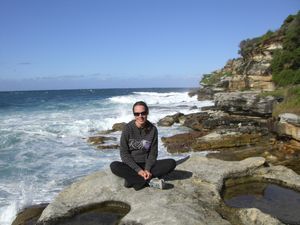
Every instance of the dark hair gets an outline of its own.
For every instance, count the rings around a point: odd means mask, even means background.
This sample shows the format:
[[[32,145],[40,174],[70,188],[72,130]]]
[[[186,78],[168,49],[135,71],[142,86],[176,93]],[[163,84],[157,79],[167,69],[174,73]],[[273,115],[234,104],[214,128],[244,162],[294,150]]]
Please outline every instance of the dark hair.
[[[144,101],[139,101],[135,103],[134,104],[132,108],[133,114],[134,112],[134,110],[135,106],[140,105],[144,106],[145,109],[148,115],[149,111],[149,109],[147,105]]]

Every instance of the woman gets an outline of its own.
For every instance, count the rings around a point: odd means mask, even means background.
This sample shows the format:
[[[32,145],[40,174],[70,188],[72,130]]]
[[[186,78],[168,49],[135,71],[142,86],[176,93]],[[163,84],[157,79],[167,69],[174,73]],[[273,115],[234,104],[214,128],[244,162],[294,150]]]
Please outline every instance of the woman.
[[[150,122],[147,119],[149,111],[147,104],[143,101],[139,101],[134,104],[132,109],[135,119],[126,124],[122,132],[120,143],[120,154],[122,162],[116,161],[112,162],[110,166],[112,172],[116,175],[125,179],[125,188],[133,187],[136,191],[148,186],[164,189],[164,180],[160,178],[173,170],[176,166],[175,160],[169,159],[157,160],[158,150],[158,135],[157,128]]]

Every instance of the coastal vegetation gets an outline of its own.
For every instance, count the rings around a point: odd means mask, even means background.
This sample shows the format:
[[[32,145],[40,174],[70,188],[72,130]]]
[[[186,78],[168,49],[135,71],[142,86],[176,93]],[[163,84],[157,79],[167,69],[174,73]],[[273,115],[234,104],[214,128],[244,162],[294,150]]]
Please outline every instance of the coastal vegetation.
[[[294,113],[300,115],[300,50],[300,10],[296,16],[290,15],[285,21],[283,26],[287,28],[284,29],[285,33],[283,40],[283,48],[276,51],[272,60],[271,65],[272,74],[274,83],[279,87],[282,87],[281,92],[283,93],[284,101],[274,107],[273,116],[276,116],[283,112],[287,112]]]
[[[229,85],[225,82],[223,86],[226,89],[232,91],[236,90],[240,91],[253,89],[263,91],[262,96],[273,96],[282,99],[280,103],[275,105],[273,112],[273,116],[277,116],[284,112],[294,113],[300,115],[300,11],[295,15],[289,15],[278,30],[274,31],[269,30],[262,36],[244,40],[240,42],[239,49],[240,58],[231,60],[223,69],[215,71],[210,74],[205,74],[200,82],[204,86],[220,87],[225,77],[235,76],[235,78],[229,81]],[[263,86],[267,84],[260,81],[262,81],[264,76],[271,76],[274,88],[263,90]],[[253,76],[261,76],[260,80],[252,82]],[[257,82],[262,82],[258,85]]]
[[[263,49],[261,47],[267,43],[271,41],[280,40],[281,36],[281,32],[278,31],[274,32],[270,30],[268,32],[260,37],[253,38],[251,39],[247,39],[240,42],[239,46],[240,48],[238,52],[242,57],[246,59],[253,54],[254,51],[258,52]]]
[[[279,104],[276,105],[273,110],[273,116],[277,116],[282,113],[286,112],[290,113],[294,113],[300,115],[300,85],[296,85],[298,86],[289,86],[285,88],[280,89],[276,92],[278,93],[279,91],[283,94],[280,95],[282,96],[284,100]]]
[[[274,54],[271,64],[271,68],[273,76],[273,80],[277,86],[284,86],[291,85],[300,84],[300,10],[297,15],[293,16],[289,16],[285,21],[283,25],[285,34],[283,40],[283,47],[281,50],[277,50]]]
[[[208,74],[204,74],[202,79],[201,82],[202,85],[207,85],[209,86],[214,84],[220,81],[221,78],[225,77],[232,76],[232,74],[228,72],[221,73],[215,72],[214,73]]]

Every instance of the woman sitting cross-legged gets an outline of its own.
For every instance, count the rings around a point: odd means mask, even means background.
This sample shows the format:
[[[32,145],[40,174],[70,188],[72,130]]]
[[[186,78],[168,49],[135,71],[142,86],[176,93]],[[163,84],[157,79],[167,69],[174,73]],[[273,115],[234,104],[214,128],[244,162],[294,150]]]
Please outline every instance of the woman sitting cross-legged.
[[[116,175],[125,179],[125,187],[129,188],[132,187],[136,190],[139,190],[147,186],[163,189],[165,188],[164,180],[160,178],[173,171],[176,166],[176,161],[172,159],[167,159],[157,160],[158,150],[158,135],[157,128],[150,122],[147,119],[149,111],[147,104],[145,102],[139,101],[134,104],[132,109],[135,119],[125,125],[121,135],[120,146],[120,154],[122,162],[118,161],[115,161],[110,164],[111,171]]]

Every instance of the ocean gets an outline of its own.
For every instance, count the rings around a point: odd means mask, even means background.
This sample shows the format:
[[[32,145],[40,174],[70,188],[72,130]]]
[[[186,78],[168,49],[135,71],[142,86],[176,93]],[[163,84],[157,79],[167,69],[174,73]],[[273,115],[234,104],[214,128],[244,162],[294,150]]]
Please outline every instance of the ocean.
[[[185,114],[201,111],[201,107],[212,105],[212,101],[197,101],[197,97],[188,97],[188,89],[180,88],[148,88],[146,89],[95,89],[73,90],[33,91],[0,92],[0,225],[10,225],[18,212],[23,208],[30,205],[49,202],[64,188],[80,178],[93,172],[108,168],[111,161],[120,159],[118,149],[106,150],[99,150],[87,143],[87,138],[95,135],[100,131],[111,129],[114,124],[120,122],[128,122],[133,119],[132,110],[133,103],[140,100],[146,101],[151,111],[148,118],[151,122],[156,123],[165,116],[181,112]],[[164,136],[169,136],[189,130],[177,124],[171,127],[158,127],[159,136],[159,158],[169,157],[178,158],[183,155],[170,155],[161,143],[160,138]],[[121,132],[116,132],[109,135],[119,138]]]

